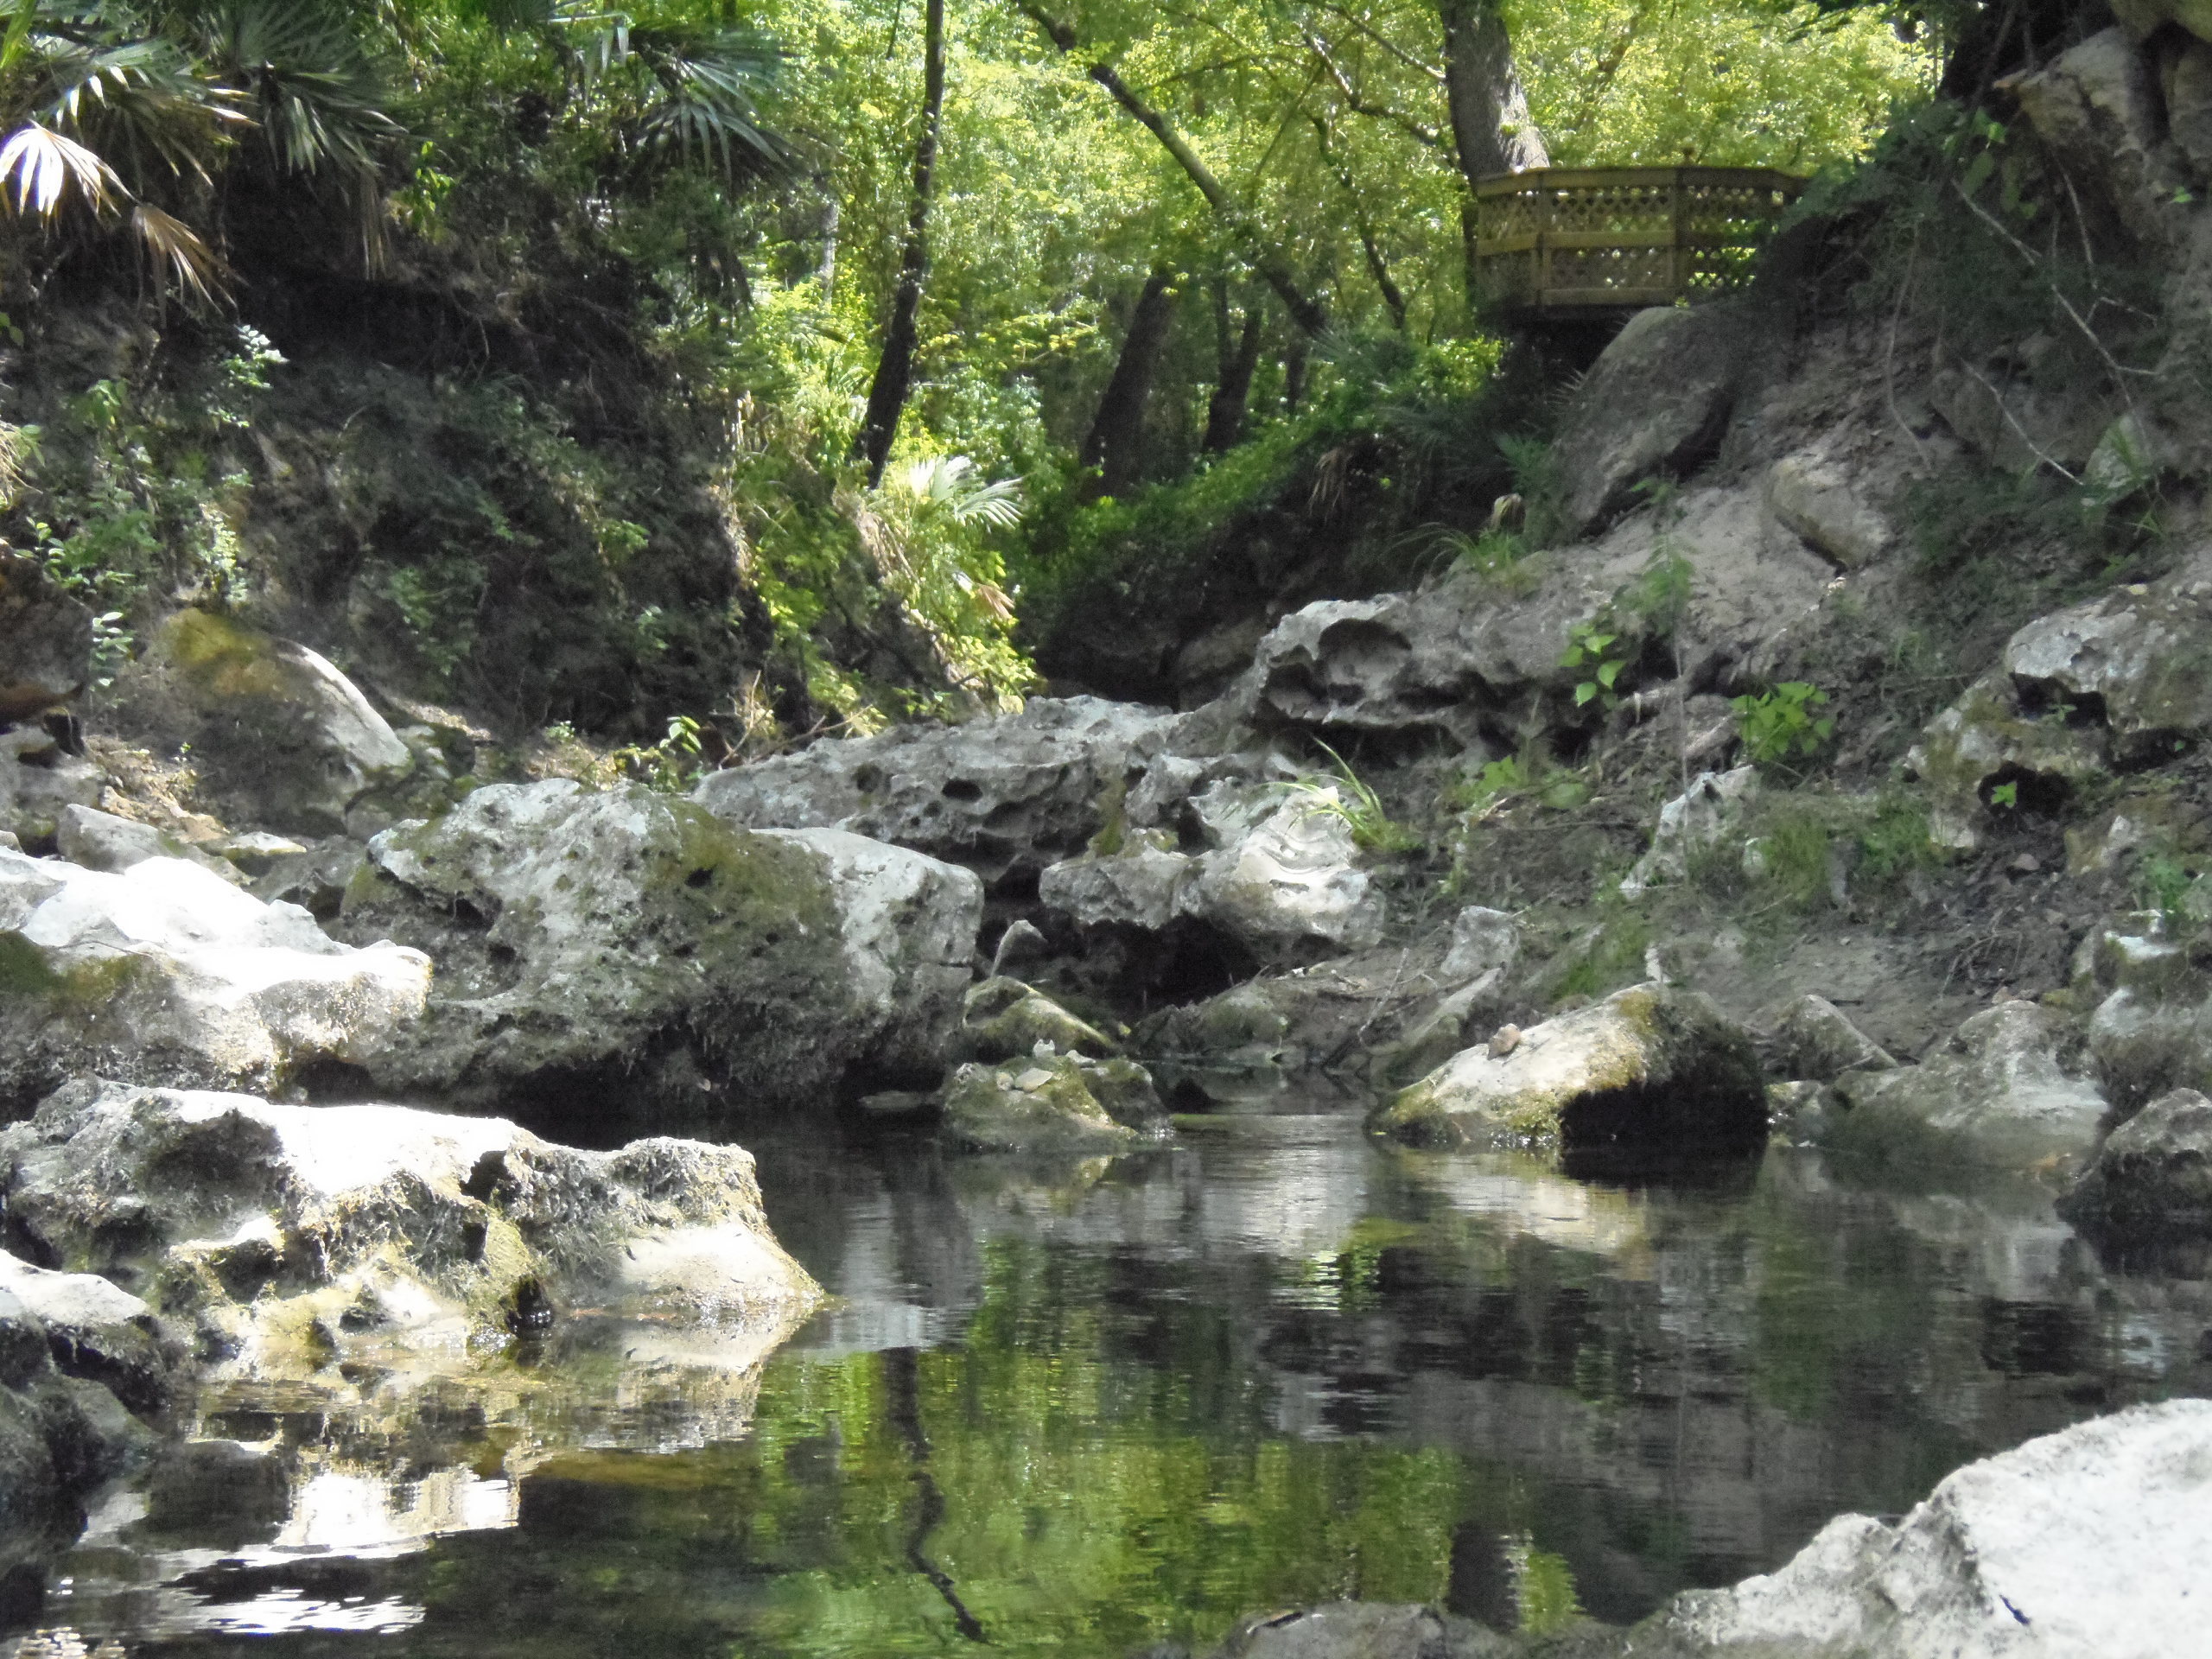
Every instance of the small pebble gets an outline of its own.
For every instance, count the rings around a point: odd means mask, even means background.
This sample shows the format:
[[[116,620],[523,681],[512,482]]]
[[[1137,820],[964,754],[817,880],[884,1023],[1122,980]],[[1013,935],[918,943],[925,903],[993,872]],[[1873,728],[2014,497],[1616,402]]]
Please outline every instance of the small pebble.
[[[1520,1027],[1509,1024],[1499,1028],[1490,1040],[1487,1050],[1491,1058],[1502,1058],[1509,1055],[1521,1045],[1523,1034]]]
[[[2009,868],[2015,873],[2024,874],[2037,873],[2041,868],[2039,861],[2031,854],[2023,853],[2012,860]]]

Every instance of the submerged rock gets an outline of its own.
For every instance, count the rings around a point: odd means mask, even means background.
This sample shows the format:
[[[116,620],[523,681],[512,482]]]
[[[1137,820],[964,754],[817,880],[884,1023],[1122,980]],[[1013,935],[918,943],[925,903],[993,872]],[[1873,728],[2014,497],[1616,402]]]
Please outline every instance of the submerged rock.
[[[1145,787],[1148,767],[1166,758],[1181,717],[1139,706],[1081,697],[1032,700],[1020,713],[948,728],[899,727],[873,737],[818,743],[799,752],[714,773],[699,785],[692,798],[721,818],[757,829],[834,828],[918,849],[976,871],[988,883],[1033,879],[1044,866],[1082,850],[1101,830],[1159,822]]]
[[[1825,1144],[1855,1158],[1895,1166],[1942,1166],[2070,1174],[2094,1147],[2107,1110],[2077,1033],[2062,1015],[2036,1004],[2014,1000],[1968,1018],[1940,1050],[1913,1067],[1844,1073],[1834,1085],[1845,1110],[1830,1119]]]
[[[1609,1651],[1754,1656],[1788,1654],[1794,1659],[2166,1659],[2203,1649],[2202,1564],[2212,1549],[2212,1402],[2189,1400],[2143,1407],[2075,1426],[1955,1471],[1897,1525],[1856,1515],[1834,1519],[1783,1568],[1726,1590],[1688,1592]]]
[[[1262,1614],[1241,1621],[1211,1659],[1507,1659],[1519,1646],[1471,1621],[1422,1605],[1342,1601],[1294,1611]]]
[[[1126,1058],[1096,1061],[1079,1054],[1056,1054],[1042,1046],[1033,1055],[1000,1065],[973,1064],[959,1067],[946,1087],[944,1131],[955,1144],[971,1150],[1098,1153],[1131,1148],[1165,1128],[1166,1115],[1146,1069]]]
[[[441,969],[423,1018],[385,1039],[362,1062],[383,1085],[483,1103],[511,1099],[603,1116],[728,1090],[738,1108],[823,1107],[837,1090],[874,1080],[935,1082],[954,1046],[981,912],[981,888],[974,874],[918,854],[836,830],[753,832],[728,824],[694,804],[635,785],[598,793],[559,780],[481,788],[439,819],[401,824],[377,837],[346,899],[341,931],[391,935],[429,950]]]
[[[2193,1090],[2179,1089],[2161,1096],[2112,1132],[2061,1205],[2063,1212],[2077,1224],[2107,1236],[2150,1239],[2212,1235],[2212,1100]]]
[[[189,743],[205,792],[234,820],[296,834],[323,835],[345,829],[348,810],[368,792],[402,783],[415,769],[414,756],[353,683],[327,660],[307,648],[199,610],[185,609],[162,624],[145,658],[125,677],[118,695],[143,715],[146,727],[173,744]]]
[[[466,1351],[467,1343],[538,1325],[575,1306],[654,1319],[786,1326],[812,1307],[819,1291],[768,1232],[748,1153],[671,1138],[639,1141],[611,1153],[584,1153],[544,1142],[503,1120],[455,1116],[389,1105],[298,1107],[237,1094],[140,1089],[86,1082],[59,1091],[29,1121],[0,1133],[6,1208],[14,1236],[52,1262],[130,1286],[157,1313],[190,1328],[225,1375],[300,1378],[385,1348]]]
[[[1767,1107],[1760,1069],[1749,1037],[1701,994],[1649,983],[1617,993],[1597,1005],[1556,1017],[1529,1030],[1502,1054],[1491,1044],[1465,1049],[1374,1113],[1370,1128],[1416,1144],[1535,1145],[1572,1150],[1611,1147],[1658,1152],[1756,1147],[1767,1137]]]
[[[0,1105],[18,1112],[69,1076],[93,1073],[142,1083],[277,1088],[321,1062],[357,1063],[413,1022],[425,1009],[432,969],[422,953],[383,942],[354,950],[330,939],[302,909],[259,902],[196,863],[156,857],[111,874],[0,849]]]

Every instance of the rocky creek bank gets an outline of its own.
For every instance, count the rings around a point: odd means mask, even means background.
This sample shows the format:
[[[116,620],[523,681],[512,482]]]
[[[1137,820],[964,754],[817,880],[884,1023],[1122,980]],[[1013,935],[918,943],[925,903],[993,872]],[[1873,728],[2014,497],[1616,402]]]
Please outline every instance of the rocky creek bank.
[[[1649,315],[1615,340],[1564,416],[1566,543],[1268,616],[1243,671],[1168,709],[1066,693],[969,723],[829,741],[668,787],[556,775],[454,714],[365,688],[310,648],[202,607],[167,617],[111,692],[88,699],[92,620],[15,558],[0,576],[0,1146],[6,1184],[0,1413],[18,1560],[30,1560],[84,1492],[147,1449],[175,1391],[195,1384],[328,1386],[351,1365],[462,1380],[520,1332],[607,1321],[691,1331],[740,1379],[816,1294],[768,1232],[741,1138],[749,1125],[830,1117],[926,1125],[964,1154],[1044,1159],[1133,1154],[1175,1134],[1174,1114],[1332,1104],[1409,1143],[1514,1147],[1580,1176],[1753,1160],[1772,1138],[1819,1148],[1853,1181],[2038,1181],[2111,1261],[2190,1278],[2212,1271],[2212,542],[2190,504],[2117,559],[2041,542],[1929,639],[1949,574],[1926,554],[1927,485],[2007,466],[2023,422],[1992,422],[1976,391],[2029,389],[1898,330],[1872,356],[1849,320],[1796,334],[1749,312]],[[1840,1520],[1783,1574],[1670,1610],[1649,1651],[1936,1652],[2080,1652],[2074,1630],[2162,1630],[2189,1564],[2146,1529],[2202,1484],[2205,1409],[2180,1403],[2044,1440],[1952,1477],[1902,1525]],[[2191,271],[2207,239],[2132,35],[2117,29],[2051,64],[2022,107],[2056,147],[2118,121],[2131,143],[2082,152],[2084,175]],[[1484,1651],[1431,1614],[1336,1611],[1247,1630],[1240,1654]],[[2073,473],[2127,447],[2187,486],[2196,439],[2158,410],[2078,409],[2032,446]],[[2002,1517],[2045,1511],[2074,1559],[2120,1565],[2094,1595],[2046,1604],[2039,1543]]]

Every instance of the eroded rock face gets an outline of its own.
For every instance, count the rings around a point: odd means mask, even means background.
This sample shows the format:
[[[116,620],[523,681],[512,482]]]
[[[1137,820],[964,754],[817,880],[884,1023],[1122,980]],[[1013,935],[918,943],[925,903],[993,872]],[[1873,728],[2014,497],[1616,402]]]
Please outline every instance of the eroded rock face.
[[[0,850],[0,1103],[18,1113],[68,1077],[94,1073],[137,1082],[276,1088],[321,1062],[358,1063],[422,1014],[429,995],[431,964],[420,952],[382,942],[353,950],[332,940],[297,906],[262,904],[195,863],[156,857],[111,874]]]
[[[1212,929],[1256,956],[1365,948],[1381,938],[1382,909],[1370,877],[1357,867],[1358,850],[1338,786],[1237,784],[1224,780],[1214,785],[1190,804],[1210,849],[1196,855],[1173,850],[1165,834],[1136,833],[1115,853],[1091,852],[1049,868],[1039,880],[1039,902],[1083,928],[1121,928],[1156,934],[1184,918]]]
[[[847,1082],[936,1080],[957,1035],[982,899],[975,875],[918,854],[833,830],[753,833],[639,785],[596,793],[556,780],[480,789],[442,818],[397,825],[372,842],[368,868],[351,884],[339,930],[353,937],[391,935],[428,949],[441,969],[423,1019],[387,1036],[361,1061],[384,1085],[484,1104],[507,1099],[593,1116],[718,1098],[737,1108],[825,1107]]]
[[[1766,1140],[1767,1110],[1764,1086],[1750,1038],[1703,995],[1677,988],[1649,983],[1630,988],[1592,1007],[1556,1017],[1529,1030],[1501,1053],[1489,1045],[1466,1048],[1371,1116],[1370,1128],[1417,1144],[1545,1147],[1567,1151],[1614,1147],[1656,1151],[1757,1147]]]
[[[1654,308],[1637,313],[1606,347],[1581,385],[1552,453],[1566,489],[1566,516],[1573,534],[1585,535],[1631,503],[1634,486],[1649,477],[1681,477],[1716,448],[1732,410],[1744,362],[1746,327],[1743,319],[1724,307],[1692,308]]]
[[[550,1323],[573,1306],[668,1320],[787,1325],[811,1308],[819,1292],[767,1230],[748,1153],[671,1138],[639,1141],[611,1153],[583,1153],[546,1143],[501,1119],[460,1117],[387,1105],[296,1107],[238,1094],[149,1090],[85,1082],[57,1092],[28,1121],[0,1133],[10,1226],[27,1246],[68,1270],[94,1272],[136,1290],[155,1311],[193,1330],[223,1375],[305,1378],[390,1345],[464,1351],[469,1341]]]
[[[2182,1089],[2163,1095],[2112,1132],[2061,1207],[2077,1224],[2109,1235],[2153,1239],[2212,1235],[2212,1100],[2194,1090]]]
[[[715,773],[700,784],[692,798],[729,823],[760,829],[836,828],[925,852],[976,871],[989,884],[1032,880],[1045,865],[1077,852],[1110,823],[1157,823],[1141,811],[1147,770],[1167,754],[1180,717],[1135,706],[1082,697],[1033,700],[1021,713],[950,728],[898,728],[874,737],[820,743],[804,751]]]
[[[2124,27],[2096,33],[2017,84],[2019,108],[2069,175],[2084,180],[2139,242],[2153,249],[2164,245],[2174,231],[2172,198],[2187,180],[2175,166],[2164,142],[2168,123],[2153,65]],[[2135,0],[2135,9],[2147,10],[2144,0]]]
[[[93,615],[86,607],[59,589],[30,557],[0,550],[0,724],[20,720],[77,696],[90,681],[93,638]]]
[[[2136,1408],[2071,1427],[1955,1471],[1895,1527],[1859,1515],[1835,1519],[1783,1569],[1722,1591],[1689,1592],[1639,1629],[1637,1651],[1745,1656],[1788,1653],[1794,1659],[2163,1659],[2202,1648],[2202,1562],[2212,1546],[2212,1402],[2190,1400]]]
[[[0,1251],[0,1289],[12,1295],[44,1330],[55,1365],[65,1373],[99,1382],[133,1411],[155,1411],[168,1401],[175,1356],[165,1344],[149,1306],[99,1274],[48,1270]]]
[[[349,809],[372,791],[401,784],[416,768],[412,753],[346,677],[314,651],[206,613],[188,609],[173,615],[158,630],[146,658],[126,677],[120,695],[143,711],[149,728],[191,747],[205,791],[236,822],[296,834],[321,835],[343,830]]]
[[[1931,723],[1906,762],[1929,787],[1934,835],[1945,844],[1966,849],[1977,845],[1992,811],[2054,811],[2073,792],[2115,772],[2154,764],[2196,742],[2212,724],[2212,655],[2203,643],[2212,627],[2212,571],[2199,561],[2158,584],[2122,588],[2031,622],[2010,639],[1999,664]],[[1992,799],[1998,790],[2010,788],[2011,804]]]
[[[1836,1091],[1847,1109],[1834,1119],[1825,1141],[1836,1150],[1884,1164],[1953,1166],[2071,1174],[2095,1146],[2107,1108],[2079,1034],[2063,1017],[2037,1004],[2016,1001],[2001,1003],[1967,1020],[1944,1046],[1917,1065],[1884,1071],[1849,1071],[1836,1080]]]
[[[73,1537],[81,1524],[80,1500],[87,1492],[121,1471],[146,1450],[152,1436],[102,1384],[86,1376],[67,1375],[57,1365],[53,1352],[67,1340],[52,1332],[15,1291],[0,1283],[0,1565],[11,1565],[25,1555],[38,1555]]]

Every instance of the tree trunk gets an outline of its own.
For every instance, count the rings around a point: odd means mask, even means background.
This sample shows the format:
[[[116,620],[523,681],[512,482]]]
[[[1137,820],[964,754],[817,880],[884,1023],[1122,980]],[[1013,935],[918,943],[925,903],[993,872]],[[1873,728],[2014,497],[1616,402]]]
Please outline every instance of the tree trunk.
[[[1216,386],[1210,398],[1201,453],[1219,454],[1235,447],[1243,438],[1248,416],[1249,392],[1260,355],[1263,322],[1261,305],[1256,301],[1245,308],[1240,332],[1232,327],[1226,282],[1217,283],[1215,296],[1219,368]]]
[[[1444,34],[1446,95],[1461,169],[1471,188],[1481,178],[1549,165],[1541,134],[1531,119],[1499,0],[1439,0]]]
[[[1135,307],[1116,366],[1102,397],[1097,413],[1080,452],[1081,465],[1096,472],[1084,491],[1086,499],[1122,495],[1135,481],[1141,459],[1144,418],[1156,365],[1172,320],[1174,302],[1172,273],[1162,269],[1151,274]]]
[[[1404,296],[1393,278],[1369,215],[1365,213],[1359,188],[1347,163],[1336,153],[1327,123],[1318,115],[1313,119],[1319,154],[1335,174],[1344,192],[1369,270],[1391,314],[1397,332],[1408,332],[1408,310]]]
[[[1309,335],[1319,335],[1328,325],[1325,308],[1305,292],[1281,252],[1262,239],[1246,209],[1236,200],[1167,119],[1128,86],[1111,65],[1098,60],[1085,66],[1085,73],[1114,98],[1128,113],[1151,131],[1240,240],[1254,270],[1274,289],[1299,327]],[[1020,8],[1064,55],[1073,55],[1078,41],[1072,26],[1052,16],[1029,0],[1016,0]]]
[[[934,192],[934,168],[940,136],[945,77],[944,0],[925,0],[924,111],[915,157],[908,231],[883,348],[871,387],[862,425],[854,446],[854,457],[865,462],[871,488],[880,480],[911,388],[918,334],[918,313],[929,267],[927,219]]]

